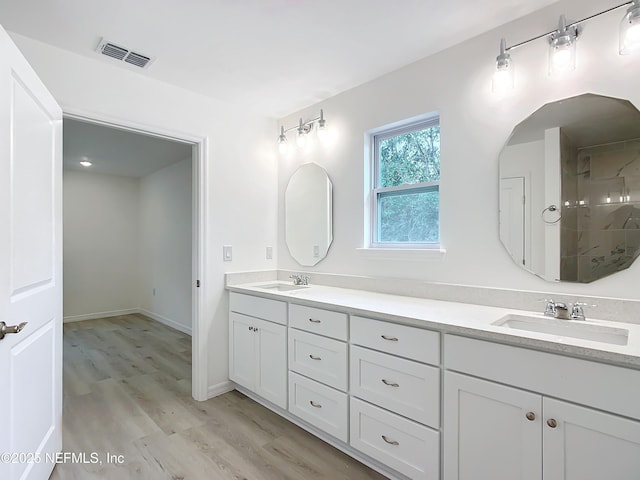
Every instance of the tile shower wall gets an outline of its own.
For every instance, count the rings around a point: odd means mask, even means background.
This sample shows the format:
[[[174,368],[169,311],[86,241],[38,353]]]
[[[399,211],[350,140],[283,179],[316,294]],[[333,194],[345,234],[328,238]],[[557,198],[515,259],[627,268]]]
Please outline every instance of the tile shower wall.
[[[578,168],[578,150],[561,127],[560,132],[560,141],[562,200],[561,241],[560,278],[564,281],[578,281],[578,239],[579,235],[578,222],[578,208],[579,202],[577,172]]]
[[[577,174],[578,204],[575,208],[577,215],[578,236],[577,247],[577,279],[581,282],[589,282],[628,267],[640,253],[640,139],[635,140],[582,149],[577,156]]]

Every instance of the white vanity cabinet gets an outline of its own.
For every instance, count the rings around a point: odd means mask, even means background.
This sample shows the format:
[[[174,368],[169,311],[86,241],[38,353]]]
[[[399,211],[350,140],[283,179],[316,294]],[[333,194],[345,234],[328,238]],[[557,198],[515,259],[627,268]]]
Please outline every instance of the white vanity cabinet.
[[[287,358],[286,303],[279,301],[235,293],[230,293],[229,331],[229,375],[230,379],[283,409],[287,409]]]
[[[461,337],[445,336],[444,413],[444,480],[459,480],[489,478],[496,480],[510,480],[516,478],[524,480],[633,480],[640,478],[640,375],[639,371]]]
[[[382,462],[410,478],[436,480],[440,478],[440,367],[440,333],[356,316],[351,316],[350,377],[351,408],[350,417],[350,443],[352,447]]]
[[[289,309],[288,354],[289,380],[289,412],[345,443],[348,441],[348,402],[347,385],[348,362],[347,349],[348,316],[343,313],[312,307],[290,304]]]

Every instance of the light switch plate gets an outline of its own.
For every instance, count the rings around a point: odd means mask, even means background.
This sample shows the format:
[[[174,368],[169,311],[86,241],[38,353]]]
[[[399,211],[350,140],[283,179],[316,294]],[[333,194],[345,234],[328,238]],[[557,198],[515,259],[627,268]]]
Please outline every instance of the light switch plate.
[[[271,246],[267,246],[266,249],[266,259],[269,260],[273,259],[273,247]]]
[[[228,261],[232,261],[232,246],[228,245],[224,245],[226,246],[223,246],[223,261],[227,262]]]

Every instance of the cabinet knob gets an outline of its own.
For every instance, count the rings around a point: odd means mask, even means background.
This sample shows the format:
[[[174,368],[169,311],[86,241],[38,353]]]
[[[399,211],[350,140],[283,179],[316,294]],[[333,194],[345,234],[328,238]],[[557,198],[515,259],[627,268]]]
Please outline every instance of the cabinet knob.
[[[249,331],[253,331],[253,327],[250,326],[248,327]]]
[[[557,421],[554,419],[552,418],[547,420],[547,425],[551,428],[556,428],[557,426]]]
[[[537,418],[536,417],[535,413],[531,412],[528,412],[526,415],[527,420],[532,421],[533,421]]]
[[[312,407],[317,408],[322,408],[322,405],[317,403],[313,401],[308,402],[310,403]]]
[[[390,341],[397,342],[399,338],[386,335],[381,335],[381,338],[385,340]]]
[[[385,435],[381,435],[382,439],[387,443],[392,445],[397,446],[399,445],[399,442],[394,440],[389,440]]]

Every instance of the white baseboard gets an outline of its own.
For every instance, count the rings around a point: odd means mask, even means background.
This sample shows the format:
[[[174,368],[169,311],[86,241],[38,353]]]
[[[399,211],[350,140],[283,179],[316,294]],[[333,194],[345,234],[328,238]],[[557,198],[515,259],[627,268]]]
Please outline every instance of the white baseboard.
[[[213,385],[208,386],[207,391],[207,398],[210,399],[223,394],[231,391],[235,389],[236,387],[234,383],[228,380],[219,384]]]
[[[103,318],[139,313],[139,309],[136,308],[132,309],[126,309],[113,311],[101,312],[79,315],[67,316],[63,318],[63,323],[74,322]]]
[[[136,313],[140,313],[153,319],[161,323],[184,333],[192,336],[192,327],[184,325],[176,321],[145,309],[138,309]]]

